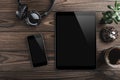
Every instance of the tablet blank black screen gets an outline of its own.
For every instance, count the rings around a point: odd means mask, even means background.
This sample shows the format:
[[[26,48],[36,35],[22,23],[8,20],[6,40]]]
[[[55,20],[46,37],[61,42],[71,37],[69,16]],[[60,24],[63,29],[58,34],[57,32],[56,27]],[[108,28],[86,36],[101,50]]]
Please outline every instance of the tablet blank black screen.
[[[57,12],[56,15],[56,67],[59,69],[74,69],[91,68],[95,68],[96,60],[96,40],[95,33],[96,35],[95,22],[95,13],[91,12]]]

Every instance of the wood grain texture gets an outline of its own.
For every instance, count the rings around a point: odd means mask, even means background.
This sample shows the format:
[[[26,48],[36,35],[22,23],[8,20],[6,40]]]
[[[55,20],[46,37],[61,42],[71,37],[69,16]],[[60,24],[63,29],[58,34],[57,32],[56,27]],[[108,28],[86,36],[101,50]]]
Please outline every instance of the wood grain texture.
[[[16,74],[13,72],[6,72],[8,73],[4,72],[0,72],[1,75],[0,76],[2,80],[95,80],[93,79],[102,80],[119,80],[120,76],[116,74],[120,74],[120,72],[109,71],[103,70],[105,71],[100,70],[102,71],[97,70],[99,71],[95,70],[97,71],[92,70],[94,71],[82,71],[84,70],[80,71],[82,70],[76,71],[59,71],[55,70],[57,71],[39,72],[34,73],[32,72],[16,72]]]
[[[113,42],[108,44],[102,42],[99,37],[99,33],[102,28],[106,26],[114,26],[120,33],[120,29],[119,25],[113,24],[115,23],[108,25],[100,25],[99,22],[102,16],[101,13],[104,11],[108,10],[107,5],[109,4],[114,5],[114,0],[56,0],[55,3],[53,10],[53,12],[49,13],[51,14],[44,19],[43,19],[41,24],[37,27],[28,27],[24,22],[17,19],[15,15],[15,10],[16,12],[17,8],[16,0],[1,0],[0,3],[0,80],[120,80],[120,69],[116,69],[108,67],[105,62],[104,59],[104,53],[101,52],[106,49],[116,45],[120,45],[120,38]],[[57,70],[55,67],[55,51],[54,47],[55,47],[54,41],[55,35],[54,37],[55,27],[55,12],[58,11],[97,11],[96,14],[97,17],[96,32],[97,51],[96,55],[97,69],[93,70]],[[45,40],[46,52],[48,60],[48,64],[49,65],[36,68],[33,68],[31,62],[30,56],[26,39],[27,36],[34,34],[39,34],[37,33],[42,33],[44,37]],[[50,4],[49,1],[51,0],[22,0],[22,3],[27,3],[29,7],[29,11],[34,9],[38,11],[42,12],[46,10]]]
[[[21,71],[19,72],[24,71],[53,71],[56,69],[52,66],[54,66],[54,61],[55,63],[54,59],[55,55],[54,57],[54,52],[52,51],[46,51],[46,53],[48,61],[48,65],[46,66],[35,68],[33,68],[30,54],[28,50],[26,51],[18,51],[4,52],[0,52],[0,71]]]
[[[32,65],[30,54],[28,50],[26,51],[8,51],[8,52],[6,51],[0,52],[0,72],[6,72],[10,71],[14,72],[12,71],[17,72],[15,71],[19,72],[23,72],[21,71],[25,72],[23,71],[30,72],[46,72],[50,71],[52,72],[56,71],[55,64],[55,51],[48,51],[50,50],[46,51],[47,58],[48,60],[48,64],[49,65],[36,68],[33,68]],[[103,55],[99,55],[102,53],[98,53],[96,54],[97,60],[96,58],[97,64],[97,69],[95,70],[108,70],[112,71],[117,70],[119,71],[119,69],[114,69],[113,67],[113,69],[107,66],[105,62],[104,61],[104,57]],[[64,69],[63,71],[67,72],[67,70],[65,71]],[[77,71],[81,71],[83,70],[79,70]],[[86,69],[85,71],[87,71]]]
[[[0,35],[0,39],[1,37],[0,42],[0,50],[3,51],[15,51],[28,50],[27,45],[28,47],[27,42],[27,36],[29,36],[35,34],[43,34],[45,42],[46,48],[48,50],[53,50],[54,48],[53,49],[54,45],[54,32],[6,32],[8,33],[4,32],[1,32]]]
[[[54,18],[55,14],[53,13],[52,12],[49,16],[42,20],[41,24],[39,26],[35,27],[30,27],[26,25],[24,20],[20,21],[22,20],[17,19],[14,13],[15,12],[6,12],[8,13],[4,12],[1,12],[0,19],[0,31],[13,31],[20,32],[20,31],[24,32],[27,31],[25,32],[30,31],[34,31],[32,32],[38,31],[36,32],[40,31],[44,32],[42,31],[49,31],[47,32],[54,31]]]
[[[56,5],[55,3],[54,11],[104,11],[109,9],[105,6],[107,5],[110,4],[108,5],[113,5],[114,4],[113,1],[115,0],[108,1],[110,0],[73,0],[75,1],[71,0],[56,0]]]
[[[54,11],[80,11],[78,10],[83,11],[88,11],[88,10],[92,11],[90,10],[95,11],[104,11],[108,9],[108,8],[105,6],[109,4],[113,5],[114,3],[112,2],[116,0],[73,0],[75,1],[71,0],[56,0],[55,2],[55,6],[53,10]],[[31,9],[35,9],[39,11],[43,11],[43,10],[47,9],[47,8],[50,3],[49,4],[50,0],[23,0],[23,3],[29,4],[27,5],[30,7],[30,11]],[[16,9],[17,11],[17,9],[16,5],[17,6],[16,2],[17,4],[16,0],[10,0],[8,1],[1,1],[0,4],[1,4],[0,7],[0,12],[14,12]]]
[[[29,8],[29,10],[33,10],[44,11],[48,8],[50,4],[50,0],[22,0],[23,5],[24,4],[27,4]],[[2,0],[0,3],[1,4],[0,7],[0,12],[15,12],[17,9],[18,4],[17,6],[17,0],[11,0],[7,1],[3,0],[5,1]]]

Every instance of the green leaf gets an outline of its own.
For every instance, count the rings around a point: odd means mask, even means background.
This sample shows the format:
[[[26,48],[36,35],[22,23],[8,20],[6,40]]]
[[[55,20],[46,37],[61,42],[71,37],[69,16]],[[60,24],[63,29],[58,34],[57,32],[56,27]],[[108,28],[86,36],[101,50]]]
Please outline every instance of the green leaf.
[[[120,20],[120,16],[117,16],[116,19],[119,23]]]
[[[119,16],[119,12],[115,12],[115,15],[118,16]]]
[[[116,0],[114,5],[116,10],[117,10],[117,0]]]
[[[114,21],[117,25],[119,21],[120,23],[120,13],[119,15],[120,11],[120,2],[119,4],[117,0],[116,0],[114,6],[114,7],[110,5],[106,6],[110,9],[112,10],[108,11],[102,13],[103,17],[102,20],[105,22],[103,23],[110,24]]]
[[[117,10],[120,10],[120,3],[118,3],[117,6]]]
[[[113,16],[113,12],[111,11],[107,11],[106,14],[107,16],[108,14],[109,18]]]
[[[114,21],[112,19],[108,19],[106,20],[105,21],[106,24],[110,24]]]
[[[109,15],[105,15],[104,17],[106,18],[110,18]]]
[[[115,13],[113,13],[112,16],[112,18],[116,18],[117,14]]]
[[[118,22],[114,17],[113,19],[116,24],[118,24]]]
[[[114,11],[115,10],[113,6],[110,5],[106,6],[110,9],[112,9]]]

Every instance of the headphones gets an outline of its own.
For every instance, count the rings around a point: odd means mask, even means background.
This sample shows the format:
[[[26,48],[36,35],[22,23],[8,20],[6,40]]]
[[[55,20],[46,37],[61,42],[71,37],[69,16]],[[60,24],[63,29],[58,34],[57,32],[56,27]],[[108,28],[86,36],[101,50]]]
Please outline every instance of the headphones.
[[[42,19],[50,13],[54,5],[55,0],[51,0],[51,4],[47,11],[45,11],[45,12],[41,14],[37,11],[34,10],[28,11],[28,7],[27,4],[23,4],[22,5],[21,0],[18,0],[18,11],[16,11],[16,15],[19,19],[24,20],[27,24],[27,25],[31,26],[35,26],[39,25]]]

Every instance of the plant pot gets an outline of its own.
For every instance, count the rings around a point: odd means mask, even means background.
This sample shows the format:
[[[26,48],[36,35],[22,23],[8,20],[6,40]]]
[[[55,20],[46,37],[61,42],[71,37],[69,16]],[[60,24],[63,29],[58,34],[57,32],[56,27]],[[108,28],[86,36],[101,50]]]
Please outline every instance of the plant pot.
[[[112,47],[106,50],[105,52],[105,56],[104,57],[107,64],[108,65],[113,68],[120,68],[120,46],[114,46],[116,47]]]
[[[103,42],[108,42],[106,43],[112,42],[118,38],[118,32],[115,28],[111,26],[106,26],[108,27],[103,27],[105,28],[101,29],[100,33],[100,37]]]

